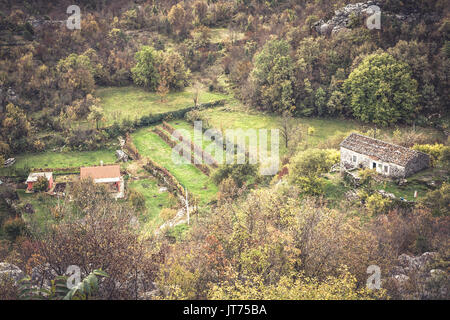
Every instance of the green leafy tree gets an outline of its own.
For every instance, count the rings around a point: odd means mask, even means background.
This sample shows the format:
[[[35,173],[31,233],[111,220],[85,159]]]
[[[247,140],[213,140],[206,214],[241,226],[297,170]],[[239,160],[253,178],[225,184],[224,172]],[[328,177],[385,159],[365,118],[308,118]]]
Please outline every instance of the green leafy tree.
[[[95,85],[94,75],[95,71],[88,56],[83,54],[79,55],[73,53],[64,59],[59,60],[56,67],[58,80],[58,87],[66,92],[64,93],[70,93],[72,98],[79,98],[84,94],[93,92]]]
[[[422,202],[424,204],[432,210],[433,215],[438,216],[450,216],[450,183],[444,182],[440,188],[436,190],[429,191],[426,195]]]
[[[294,179],[299,176],[315,176],[327,172],[336,161],[336,153],[334,150],[308,149],[309,150],[298,152],[293,158],[290,163],[289,169],[291,178]]]
[[[142,86],[146,88],[151,91],[155,91],[158,85],[160,76],[158,70],[158,64],[159,56],[156,51],[152,47],[148,46],[143,46],[135,55],[136,65],[131,69],[133,80],[137,85]]]
[[[240,188],[246,183],[253,183],[258,177],[258,169],[257,165],[249,164],[248,160],[243,164],[226,164],[220,167],[213,173],[212,178],[215,183],[219,185],[223,181],[229,178],[233,179],[234,183]]]
[[[33,189],[38,192],[42,192],[47,191],[49,186],[49,182],[46,177],[42,176],[41,175],[33,185]]]
[[[344,113],[345,107],[345,95],[342,91],[338,90],[334,91],[333,91],[327,103],[327,112],[331,114],[340,114]]]
[[[316,113],[320,116],[321,116],[325,113],[325,109],[327,101],[326,93],[321,86],[316,90],[315,94],[314,105],[315,103]]]
[[[31,127],[26,115],[24,111],[18,107],[10,103],[6,107],[6,113],[1,124],[2,124],[0,131],[2,135],[8,143],[9,147],[4,144],[0,145],[3,150],[8,150],[10,146],[12,150],[16,152],[21,152],[25,151],[27,143],[26,139],[29,134]]]
[[[100,107],[95,106],[91,106],[91,111],[88,116],[88,120],[94,122],[95,122],[97,130],[99,129],[99,122],[103,120],[104,120],[104,113],[102,108]]]
[[[161,55],[160,72],[161,80],[163,80],[163,77],[166,83],[165,86],[173,90],[181,90],[189,84],[190,70],[186,66],[183,59],[179,53],[173,50],[169,50]]]
[[[284,40],[273,39],[266,43],[260,53],[255,56],[254,63],[254,68],[251,74],[255,87],[255,100],[253,104],[257,105],[264,110],[281,113],[286,110],[292,111],[294,103],[292,79],[293,79],[293,61],[290,55],[290,44]]]
[[[397,60],[392,56],[386,53],[374,53],[364,58],[362,62],[352,72],[344,83],[344,91],[348,94],[349,103],[352,108],[354,116],[365,122],[369,122],[382,125],[387,125],[401,121],[407,121],[412,119],[416,110],[418,97],[417,90],[417,82],[412,77],[409,66]]]
[[[307,149],[309,150],[298,152],[292,159],[289,166],[289,181],[294,184],[300,187],[303,192],[313,195],[318,195],[323,193],[324,182],[320,175],[328,171],[332,165],[338,162],[339,154],[336,150]]]

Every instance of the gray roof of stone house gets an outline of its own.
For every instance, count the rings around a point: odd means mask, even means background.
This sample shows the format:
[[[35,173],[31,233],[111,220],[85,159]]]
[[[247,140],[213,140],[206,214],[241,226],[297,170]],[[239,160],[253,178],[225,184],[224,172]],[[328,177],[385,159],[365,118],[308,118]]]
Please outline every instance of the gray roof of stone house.
[[[362,134],[353,133],[341,142],[340,146],[353,151],[370,157],[375,160],[379,160],[384,162],[396,164],[404,167],[412,160],[421,154],[428,156],[426,154],[401,146],[389,143],[384,141],[361,135]]]

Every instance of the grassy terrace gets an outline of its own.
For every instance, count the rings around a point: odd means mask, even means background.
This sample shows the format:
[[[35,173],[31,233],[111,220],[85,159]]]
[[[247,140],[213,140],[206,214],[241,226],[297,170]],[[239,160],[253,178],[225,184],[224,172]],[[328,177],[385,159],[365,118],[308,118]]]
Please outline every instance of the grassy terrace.
[[[169,93],[166,97],[166,101],[162,103],[159,96],[155,93],[146,91],[142,88],[131,86],[125,87],[102,87],[96,90],[96,96],[100,98],[105,115],[105,122],[101,125],[110,125],[115,121],[119,121],[123,119],[135,120],[145,115],[162,113],[182,109],[193,105],[194,89],[190,87],[180,92],[175,92]],[[228,96],[221,94],[212,92],[202,89],[199,95],[199,103],[205,103],[220,100]]]
[[[173,206],[177,204],[176,199],[167,192],[159,192],[159,187],[158,187],[156,179],[152,178],[148,178],[129,182],[128,186],[130,190],[134,190],[139,192],[145,197],[147,212],[140,217],[140,221],[145,225],[145,229],[152,229],[157,226],[163,223],[162,219],[160,218],[159,213],[162,208],[168,208]]]
[[[216,185],[211,180],[192,164],[177,164],[172,161],[172,149],[156,134],[150,131],[152,128],[142,128],[133,133],[132,136],[134,143],[142,156],[150,158],[166,168],[168,170],[176,177],[181,184],[187,187],[189,191],[199,197],[201,204],[205,204],[214,199],[218,189]],[[177,154],[176,157],[180,158]]]
[[[59,153],[50,151],[41,153],[33,153],[23,154],[16,156],[16,162],[12,167],[8,168],[0,168],[0,175],[2,174],[7,175],[11,168],[60,168],[76,167],[94,165],[98,165],[102,160],[104,164],[115,163],[116,159],[114,150],[97,150],[95,151],[86,151],[82,152],[76,151]]]
[[[58,199],[50,196],[46,194],[26,193],[25,194],[25,190],[17,190],[20,200],[24,203],[30,203],[35,211],[33,214],[24,214],[23,216],[24,220],[37,225],[39,231],[46,232],[48,226],[56,222],[56,221],[51,212],[51,209],[57,205]]]
[[[200,145],[200,141],[194,141],[194,126],[190,123],[184,120],[180,120],[176,119],[178,120],[173,120],[168,123],[173,126],[175,129],[180,130],[186,130],[190,134],[188,135],[184,134],[184,133],[185,132],[181,131],[181,133],[192,141],[193,141],[200,147],[205,150],[209,146],[215,143],[211,142],[213,141],[205,140],[202,134],[201,139],[202,145]],[[221,160],[217,157],[215,157],[219,162]],[[216,156],[211,152],[212,157]]]
[[[377,186],[378,189],[383,189],[388,192],[393,193],[397,197],[402,197],[407,200],[411,201],[416,200],[423,198],[428,191],[430,191],[430,187],[426,184],[432,181],[440,183],[446,181],[447,171],[436,168],[429,168],[419,172],[407,178],[407,184],[403,186],[400,186],[395,183],[391,181],[380,183]],[[418,192],[417,199],[414,199],[414,193],[416,191]]]

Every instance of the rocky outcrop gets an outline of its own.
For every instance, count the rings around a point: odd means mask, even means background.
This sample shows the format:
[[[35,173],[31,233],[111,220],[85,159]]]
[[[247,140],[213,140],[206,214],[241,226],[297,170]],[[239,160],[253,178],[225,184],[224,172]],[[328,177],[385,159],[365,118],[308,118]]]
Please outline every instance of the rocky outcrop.
[[[18,282],[25,277],[25,274],[21,269],[16,266],[12,264],[3,262],[4,263],[0,263],[0,280],[5,280],[3,279],[9,280],[13,280],[16,284],[20,283]]]
[[[433,267],[433,263],[438,257],[437,252],[426,252],[419,256],[412,256],[405,254],[398,256],[398,264],[391,271],[389,280],[393,283],[401,299],[418,299],[422,300],[435,299],[450,299],[450,293],[449,289],[450,281],[448,270]]]
[[[325,35],[329,34],[334,35],[342,31],[347,30],[352,27],[351,25],[354,18],[358,19],[362,17],[366,19],[375,13],[373,5],[381,9],[383,16],[395,19],[401,22],[412,23],[420,18],[420,13],[416,12],[393,13],[385,11],[384,4],[384,0],[375,0],[371,1],[363,2],[353,4],[349,4],[342,8],[335,11],[334,15],[329,21],[320,20],[311,26],[320,34]]]
[[[350,27],[352,17],[358,18],[362,16],[364,17],[368,17],[374,13],[372,6],[380,7],[382,5],[382,1],[378,0],[379,1],[368,1],[364,3],[360,3],[350,4],[340,9],[335,11],[333,18],[325,22],[326,21],[321,20],[315,23],[313,26],[316,31],[321,34],[335,34]]]
[[[54,27],[59,26],[65,26],[67,22],[67,20],[52,20],[40,18],[32,18],[34,19],[30,19],[27,21],[33,28],[34,29],[39,28],[45,26],[50,26]]]
[[[42,287],[46,288],[50,288],[51,284],[51,280],[54,280],[58,275],[50,266],[49,264],[42,264],[44,265],[40,265],[33,268],[31,274],[31,279],[33,283],[37,284]]]
[[[116,150],[116,154],[115,152],[117,159],[117,161],[122,162],[127,162],[128,160],[128,156],[124,151],[120,150]]]

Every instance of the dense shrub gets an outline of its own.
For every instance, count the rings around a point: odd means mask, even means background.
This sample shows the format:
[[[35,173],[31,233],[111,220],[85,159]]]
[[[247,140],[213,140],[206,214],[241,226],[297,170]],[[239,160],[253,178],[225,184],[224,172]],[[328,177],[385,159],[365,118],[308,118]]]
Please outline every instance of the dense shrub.
[[[177,213],[177,210],[175,209],[169,208],[165,208],[160,211],[159,215],[163,221],[167,221],[173,219]]]
[[[46,177],[42,176],[41,175],[33,185],[33,190],[40,192],[47,191],[49,187],[49,182]]]
[[[429,144],[418,145],[420,144],[418,144],[413,146],[413,149],[427,154],[430,155],[431,161],[431,166],[434,167],[438,165],[440,165],[440,160],[442,160],[442,164],[445,164],[448,158],[448,154],[450,149],[450,147],[439,144],[437,143],[433,145]]]
[[[141,212],[141,213],[146,211],[146,202],[145,198],[143,194],[135,190],[132,190],[130,191],[129,200],[131,204],[136,210],[137,212]]]
[[[240,164],[235,163],[231,164],[225,164],[221,166],[216,170],[214,172],[212,176],[213,181],[218,185],[223,181],[229,178],[233,179],[233,180],[237,187],[241,188],[245,184],[250,185],[258,181],[259,177],[258,170],[258,166],[253,164],[248,163],[248,157],[245,164]]]
[[[373,193],[373,194],[367,197],[365,201],[365,205],[366,209],[371,216],[374,216],[379,214],[386,213],[391,206],[391,201],[378,193]]]
[[[300,176],[316,176],[326,172],[330,169],[333,164],[339,162],[339,152],[335,150],[327,149],[329,150],[315,149],[308,149],[305,151],[301,151],[298,153],[291,159],[289,169],[291,179],[295,179]]]
[[[440,188],[435,190],[429,191],[421,202],[427,206],[427,207],[431,208],[433,215],[438,216],[450,216],[450,183],[444,182]]]
[[[5,235],[6,235],[7,239],[11,241],[15,241],[18,237],[25,235],[27,231],[27,226],[24,220],[20,217],[14,217],[16,218],[11,218],[7,220],[4,222],[2,227]]]

